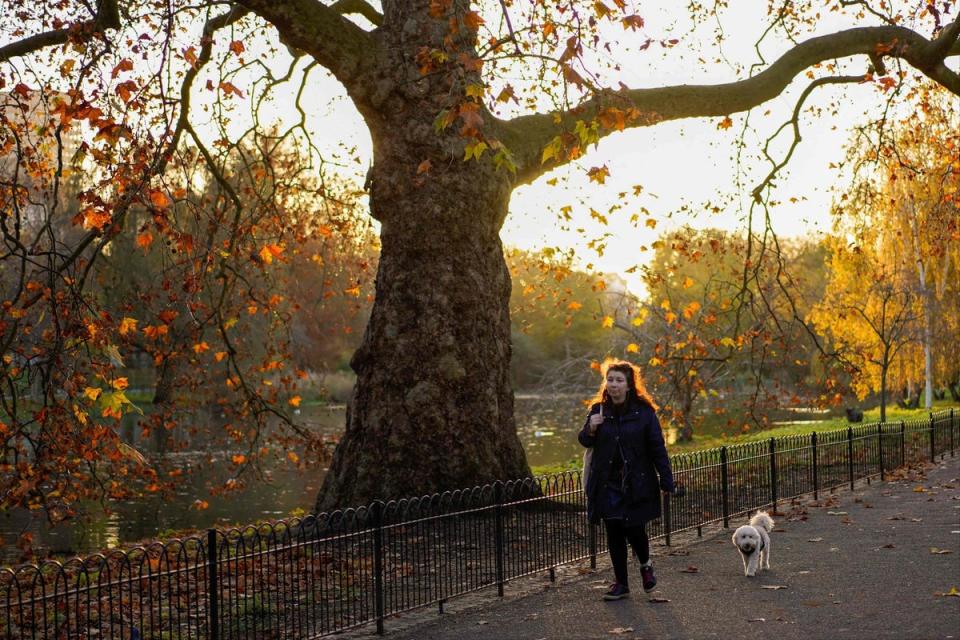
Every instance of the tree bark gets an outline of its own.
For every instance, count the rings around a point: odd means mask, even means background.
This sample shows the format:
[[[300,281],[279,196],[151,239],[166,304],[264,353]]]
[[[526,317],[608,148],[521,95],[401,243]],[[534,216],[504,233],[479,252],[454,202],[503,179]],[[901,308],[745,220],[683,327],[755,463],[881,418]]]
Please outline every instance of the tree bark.
[[[376,117],[367,117],[373,139],[374,161],[370,176],[371,214],[381,222],[381,249],[374,304],[362,344],[350,363],[358,377],[348,408],[346,428],[316,502],[317,512],[363,504],[375,498],[401,498],[527,476],[530,472],[515,426],[510,371],[511,339],[509,314],[510,280],[499,236],[515,178],[507,169],[497,170],[488,159],[465,161],[461,122],[438,132],[433,123],[452,95],[464,95],[466,85],[480,79],[449,74],[421,74],[415,62],[418,48],[426,42],[442,43],[448,35],[448,22],[429,18],[426,12],[411,3],[386,2],[384,26],[375,33],[383,56],[376,85],[392,89],[384,94]],[[468,33],[457,46],[470,52],[474,40]],[[493,120],[480,104],[476,112],[488,123]]]
[[[508,310],[511,283],[497,230],[508,206],[509,184],[477,162],[425,181],[420,188],[409,186],[418,161],[408,149],[375,164],[371,210],[382,222],[382,250],[376,282],[375,301],[363,342],[350,363],[358,377],[348,410],[346,431],[338,446],[316,506],[318,511],[361,504],[375,497],[390,499],[526,476],[529,470],[513,419],[513,395],[509,375],[511,340]]]

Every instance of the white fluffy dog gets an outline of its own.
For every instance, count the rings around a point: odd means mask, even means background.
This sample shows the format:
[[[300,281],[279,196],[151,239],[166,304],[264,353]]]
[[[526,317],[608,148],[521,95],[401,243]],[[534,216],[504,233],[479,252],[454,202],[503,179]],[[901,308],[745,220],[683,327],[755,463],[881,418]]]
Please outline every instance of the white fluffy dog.
[[[770,539],[769,532],[773,530],[774,520],[764,511],[758,511],[750,520],[748,525],[744,525],[737,528],[732,537],[732,541],[741,553],[746,577],[755,576],[758,570],[763,568],[770,569]]]

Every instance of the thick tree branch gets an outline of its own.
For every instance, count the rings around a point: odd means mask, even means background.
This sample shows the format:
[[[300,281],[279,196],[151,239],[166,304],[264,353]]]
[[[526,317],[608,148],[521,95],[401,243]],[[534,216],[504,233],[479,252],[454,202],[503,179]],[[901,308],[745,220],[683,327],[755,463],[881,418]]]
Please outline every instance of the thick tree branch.
[[[0,62],[30,54],[48,47],[66,43],[72,37],[85,41],[109,29],[118,29],[120,25],[119,11],[115,0],[101,0],[98,4],[97,12],[93,19],[75,24],[69,27],[49,31],[24,38],[0,48]]]
[[[625,127],[647,126],[669,120],[727,115],[751,109],[777,96],[804,70],[824,61],[858,55],[875,56],[879,54],[900,58],[960,96],[960,78],[943,64],[944,57],[960,55],[960,44],[955,40],[946,48],[944,43],[956,27],[954,22],[934,42],[907,28],[891,26],[857,28],[811,39],[794,46],[764,71],[751,78],[719,85],[680,85],[665,87],[604,92],[563,113],[536,114],[498,123],[498,136],[511,150],[517,161],[517,184],[529,183],[544,173],[567,162],[565,157],[553,158],[541,164],[541,152],[556,136],[572,131],[578,120],[590,121],[607,108],[635,109],[639,114],[626,123]],[[601,128],[601,138],[617,130]]]
[[[373,7],[363,0],[339,0],[329,7],[340,15],[356,14],[361,15],[374,25],[380,27],[383,23],[383,15],[374,9]]]
[[[377,59],[378,43],[372,36],[332,8],[314,0],[239,0],[238,4],[243,5],[270,23],[278,30],[281,41],[290,46],[305,52],[327,69],[344,85],[359,109],[365,113],[364,105],[369,102],[370,85],[373,81],[373,68]]]

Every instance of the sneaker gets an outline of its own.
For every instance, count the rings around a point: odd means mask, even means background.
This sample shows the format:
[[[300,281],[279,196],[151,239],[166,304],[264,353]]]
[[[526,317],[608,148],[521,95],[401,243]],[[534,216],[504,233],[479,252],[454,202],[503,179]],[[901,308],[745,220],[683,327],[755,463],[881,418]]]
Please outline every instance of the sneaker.
[[[614,583],[608,591],[603,595],[603,599],[610,601],[622,599],[628,597],[630,592],[628,588],[618,583]]]
[[[642,565],[641,570],[642,584],[644,591],[648,593],[654,590],[657,583],[652,566],[653,565]]]

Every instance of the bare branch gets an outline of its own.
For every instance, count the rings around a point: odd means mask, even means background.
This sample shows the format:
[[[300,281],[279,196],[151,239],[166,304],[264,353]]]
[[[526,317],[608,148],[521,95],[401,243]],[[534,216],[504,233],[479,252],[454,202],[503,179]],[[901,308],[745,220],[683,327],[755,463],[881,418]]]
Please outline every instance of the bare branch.
[[[796,45],[761,73],[743,80],[715,85],[678,85],[665,87],[602,92],[569,111],[519,117],[499,124],[500,139],[510,148],[517,161],[517,183],[530,183],[544,173],[567,162],[566,157],[555,157],[541,164],[541,151],[556,137],[572,130],[578,120],[590,121],[606,109],[635,110],[625,127],[649,126],[664,121],[688,118],[720,116],[748,110],[777,96],[804,70],[824,61],[857,55],[876,56],[879,50],[889,49],[884,55],[902,59],[952,91],[959,78],[943,64],[944,57],[960,55],[960,43],[954,42],[944,51],[942,38],[953,29],[953,24],[934,42],[907,28],[891,26],[855,28],[811,39]],[[601,128],[600,137],[613,133],[617,129]]]
[[[338,0],[329,8],[341,15],[356,14],[361,15],[373,24],[379,27],[383,24],[383,15],[374,9],[373,7],[363,0]]]
[[[305,52],[326,68],[343,84],[361,112],[369,112],[362,106],[369,104],[374,65],[378,57],[378,43],[371,35],[330,7],[314,0],[239,0],[238,4],[243,5],[273,25],[278,31],[282,42],[294,48]]]

